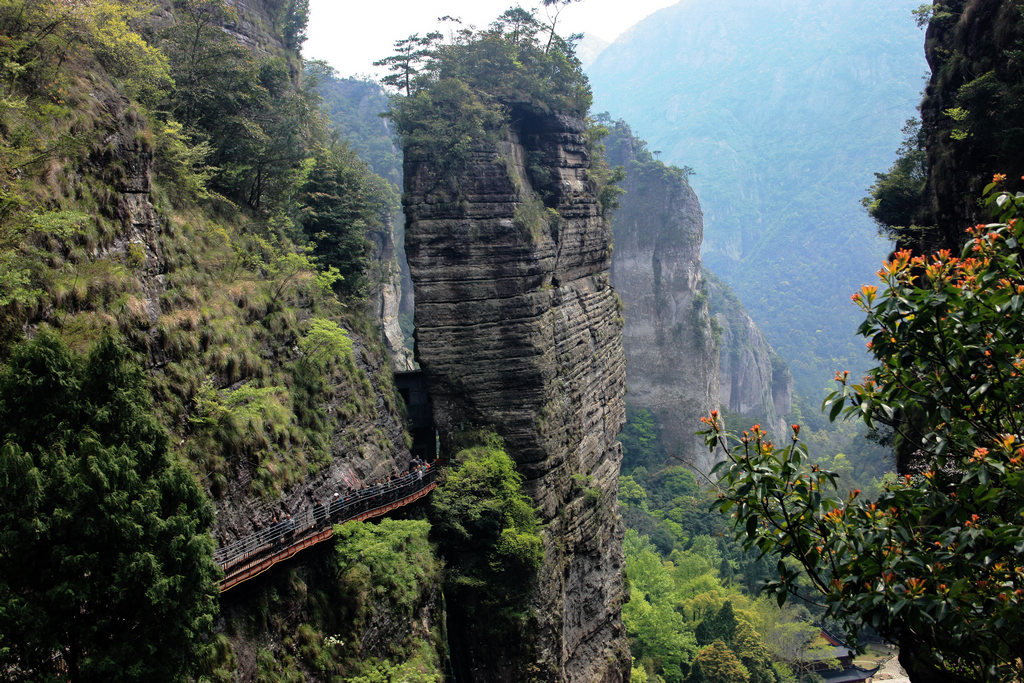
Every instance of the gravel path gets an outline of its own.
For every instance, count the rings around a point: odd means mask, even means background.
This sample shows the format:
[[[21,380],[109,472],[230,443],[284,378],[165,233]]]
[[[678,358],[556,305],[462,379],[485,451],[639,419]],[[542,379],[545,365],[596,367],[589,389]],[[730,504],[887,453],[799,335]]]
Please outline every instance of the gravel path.
[[[910,683],[910,680],[900,665],[898,659],[898,655],[894,655],[893,657],[885,662],[874,677],[874,681],[885,681],[888,683]]]

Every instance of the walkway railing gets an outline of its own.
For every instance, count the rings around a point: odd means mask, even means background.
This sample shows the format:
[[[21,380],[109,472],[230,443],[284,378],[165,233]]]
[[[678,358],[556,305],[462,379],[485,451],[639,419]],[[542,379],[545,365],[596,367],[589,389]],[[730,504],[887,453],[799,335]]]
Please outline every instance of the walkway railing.
[[[214,558],[226,575],[219,585],[221,593],[244,581],[262,573],[274,565],[290,558],[302,550],[332,537],[334,524],[377,517],[422,498],[436,487],[437,465],[433,464],[383,484],[370,487],[333,500],[327,505],[317,504],[312,508],[280,522],[271,527],[219,548],[214,552]]]

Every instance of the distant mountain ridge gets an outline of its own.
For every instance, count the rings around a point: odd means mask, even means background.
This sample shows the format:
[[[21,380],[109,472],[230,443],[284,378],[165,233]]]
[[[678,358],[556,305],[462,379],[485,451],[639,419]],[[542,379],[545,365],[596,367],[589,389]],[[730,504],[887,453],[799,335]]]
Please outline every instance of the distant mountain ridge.
[[[870,279],[888,248],[859,204],[875,172],[887,169],[899,144],[901,123],[913,115],[926,72],[921,34],[911,13],[917,1],[845,0],[819,4],[805,0],[734,0],[712,4],[686,0],[646,18],[605,49],[588,70],[595,94],[595,109],[626,119],[665,161],[695,169],[691,182],[705,210],[704,263],[727,282],[792,367],[799,392],[814,399],[836,368],[858,370],[867,362],[854,335],[858,311],[848,303],[849,292]]]

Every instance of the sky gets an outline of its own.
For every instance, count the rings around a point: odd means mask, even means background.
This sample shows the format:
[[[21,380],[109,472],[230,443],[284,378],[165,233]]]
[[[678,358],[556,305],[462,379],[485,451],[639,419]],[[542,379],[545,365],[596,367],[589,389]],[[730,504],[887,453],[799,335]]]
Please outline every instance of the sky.
[[[510,0],[310,0],[310,15],[306,41],[303,52],[305,58],[325,60],[336,69],[340,77],[378,74],[372,62],[391,54],[393,43],[414,33],[423,34],[436,28],[438,16],[450,15],[461,18],[463,23],[484,27],[516,2]],[[558,34],[588,33],[610,43],[627,29],[659,9],[675,4],[676,0],[583,0],[563,8],[558,21]],[[523,7],[528,8],[541,4],[524,0]],[[545,9],[541,8],[537,15],[543,17]]]

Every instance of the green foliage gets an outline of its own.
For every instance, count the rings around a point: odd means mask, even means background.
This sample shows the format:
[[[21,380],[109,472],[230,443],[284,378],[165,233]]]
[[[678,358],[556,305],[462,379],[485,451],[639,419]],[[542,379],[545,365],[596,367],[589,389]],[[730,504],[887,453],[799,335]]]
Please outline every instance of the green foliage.
[[[28,306],[38,300],[43,293],[41,289],[34,288],[30,270],[22,265],[10,254],[0,254],[0,309],[13,305]]]
[[[154,10],[152,3],[145,0],[101,0],[71,5],[72,21],[78,25],[85,43],[90,46],[100,63],[112,77],[126,80],[125,89],[128,94],[145,103],[155,103],[160,96],[171,84],[167,56],[155,46],[149,44],[131,25],[136,25]]]
[[[384,66],[392,73],[380,80],[384,84],[403,91],[407,97],[413,93],[413,81],[419,77],[425,64],[432,55],[431,47],[444,36],[436,32],[432,32],[422,37],[417,34],[413,34],[407,38],[398,40],[394,44],[395,54],[374,62],[374,66]]]
[[[637,666],[635,658],[633,658],[632,663],[630,680],[634,683],[649,683],[651,679],[648,675],[646,669]]]
[[[297,222],[307,240],[313,243],[313,252],[323,266],[335,268],[339,276],[333,286],[338,295],[352,297],[365,294],[371,246],[366,236],[373,232],[386,232],[390,230],[389,215],[397,208],[397,193],[389,183],[370,171],[354,152],[342,143],[319,151],[299,191],[298,198],[300,205]]]
[[[112,88],[108,82],[88,84],[70,65],[106,72],[124,90],[140,98],[169,83],[162,55],[129,26],[150,7],[146,3],[105,0],[86,3],[66,3],[53,0],[3,0],[0,9],[0,97],[0,249],[9,249],[12,234],[30,222],[25,215],[69,207],[54,201],[56,193],[77,191],[77,209],[96,216],[105,212],[90,203],[91,194],[102,191],[102,183],[115,181],[124,169],[112,165],[86,177],[78,176],[70,169],[105,150],[110,134],[110,111],[103,109]]]
[[[329,118],[332,129],[365,160],[374,172],[399,188],[402,184],[402,158],[388,127],[382,124],[379,115],[388,108],[388,97],[379,85],[374,82],[351,78],[339,79],[329,67],[325,70],[323,63],[307,63],[306,78],[315,77],[316,88],[323,98],[323,104]]]
[[[628,530],[624,542],[627,575],[629,579],[631,598],[623,607],[623,619],[630,637],[632,655],[641,661],[650,661],[654,668],[668,681],[683,681],[680,662],[691,662],[698,646],[691,628],[689,630],[682,614],[675,610],[672,593],[675,588],[671,565],[664,564],[647,540],[632,530]]]
[[[380,660],[372,659],[362,663],[358,673],[348,675],[345,679],[346,683],[440,683],[444,679],[436,651],[430,648],[426,642],[421,642],[418,649],[410,659],[400,663],[394,663],[390,660]]]
[[[498,646],[501,641],[520,632],[529,617],[528,601],[533,592],[535,579],[545,555],[536,512],[529,497],[522,492],[522,478],[504,449],[501,439],[492,433],[483,432],[465,436],[468,441],[477,444],[460,450],[453,459],[451,467],[443,473],[440,485],[431,496],[431,516],[434,536],[446,561],[449,604],[465,616],[482,611],[490,616],[484,623],[472,619],[473,626]]]
[[[198,431],[204,431],[212,436],[217,447],[221,449],[225,457],[242,456],[265,469],[258,471],[260,478],[271,479],[263,482],[272,489],[274,483],[266,469],[274,459],[267,451],[274,441],[287,441],[289,434],[288,425],[295,420],[284,400],[284,388],[280,386],[257,387],[252,384],[245,384],[234,389],[216,390],[212,378],[207,378],[196,394],[194,407],[189,420]]]
[[[643,510],[647,510],[647,493],[635,480],[633,476],[621,476],[619,482],[619,501],[621,506],[638,508]]]
[[[627,403],[626,414],[626,424],[618,436],[623,448],[623,471],[629,471],[636,467],[642,467],[653,469],[660,467],[669,459],[666,451],[661,443],[653,414],[645,408],[635,408]]]
[[[327,367],[342,360],[351,360],[352,352],[352,342],[347,332],[334,321],[321,318],[312,318],[309,324],[309,331],[299,339],[299,346],[308,361],[318,367]]]
[[[464,81],[452,78],[443,78],[405,98],[393,100],[389,116],[402,137],[406,153],[414,158],[428,158],[440,162],[442,169],[454,168],[465,161],[468,154],[474,147],[490,142],[495,143],[505,116],[501,106],[490,106]]]
[[[383,519],[375,524],[356,522],[336,526],[334,569],[346,599],[347,617],[357,629],[363,627],[372,617],[372,612],[386,604],[396,618],[412,621],[440,578],[440,566],[428,540],[430,525],[426,521]]]
[[[168,457],[168,434],[152,416],[148,388],[141,368],[133,362],[122,345],[107,335],[85,359],[73,354],[52,334],[45,333],[15,349],[8,366],[0,374],[0,486],[0,520],[3,530],[0,543],[0,655],[4,664],[49,679],[62,664],[72,680],[177,680],[193,668],[203,638],[210,632],[215,606],[213,542],[208,532],[213,510],[191,474]]]
[[[434,32],[422,38],[416,35],[396,43],[396,54],[378,62],[394,71],[382,81],[405,91],[405,97],[394,97],[388,114],[402,138],[406,152],[446,160],[450,167],[461,163],[470,150],[482,144],[495,142],[500,128],[507,123],[510,110],[561,112],[584,116],[591,104],[590,90],[572,44],[557,36],[553,27],[546,27],[530,12],[517,7],[507,11],[486,30],[460,30],[449,43],[442,42],[443,35]],[[545,45],[540,34],[546,28],[549,34]]]
[[[299,50],[305,41],[309,15],[309,0],[289,0],[280,5],[279,15],[276,19],[280,25],[280,32],[286,48],[290,50]]]
[[[513,221],[517,228],[525,234],[530,236],[533,240],[538,241],[552,233],[552,227],[558,225],[560,217],[555,210],[546,208],[543,201],[538,197],[530,197],[516,206],[513,217]]]
[[[730,445],[730,460],[722,473],[727,492],[718,507],[735,511],[739,533],[746,545],[796,559],[798,568],[779,562],[777,579],[767,586],[782,601],[798,590],[797,578],[803,576],[828,600],[830,614],[845,621],[853,634],[866,624],[900,643],[914,665],[952,679],[1012,680],[1020,676],[1020,600],[1024,592],[1024,576],[1018,558],[1024,547],[1021,492],[1024,481],[1022,434],[1021,330],[1015,321],[1024,300],[1023,228],[1024,196],[998,191],[999,175],[986,191],[1000,222],[970,229],[971,240],[958,258],[945,249],[926,258],[901,251],[879,273],[884,289],[866,285],[853,297],[868,316],[860,328],[879,364],[862,383],[851,383],[848,373],[836,374],[840,387],[824,405],[833,419],[844,413],[894,428],[904,476],[886,485],[873,501],[855,491],[842,498],[833,494],[837,475],[809,465],[796,428],[790,446],[776,449],[758,429],[744,435],[734,449],[712,419],[708,441]]]
[[[456,581],[485,579],[510,596],[529,592],[530,584],[543,559],[543,550],[536,513],[529,497],[522,493],[522,478],[505,452],[500,438],[492,434],[481,434],[481,445],[463,449],[456,454],[451,468],[445,472],[440,486],[431,499],[432,518],[445,555],[450,558]]]
[[[155,127],[155,170],[174,193],[176,202],[192,201],[209,199],[211,195],[209,184],[216,171],[206,163],[212,152],[212,148],[208,142],[204,141],[193,143],[185,133],[182,124],[172,120],[165,123],[157,123]]]
[[[230,638],[216,649],[228,655],[212,653],[205,680],[230,681],[238,676],[230,651],[231,643],[249,649],[256,640],[254,680],[270,683],[298,682],[311,680],[352,681],[408,681],[412,683],[440,683],[442,645],[438,629],[426,630],[441,620],[438,596],[442,566],[427,539],[427,522],[388,519],[378,524],[354,522],[336,527],[336,543],[319,562],[293,564],[253,585],[244,609],[226,611],[224,631]]]
[[[737,622],[733,610],[731,602],[726,601],[717,613],[706,617],[698,626],[694,632],[699,645],[709,645],[715,641],[732,642],[737,628]]]
[[[927,178],[927,159],[924,137],[919,119],[910,119],[903,128],[904,141],[898,151],[897,159],[886,173],[875,173],[876,182],[868,190],[870,196],[861,201],[882,230],[893,230],[900,227],[907,228],[921,223],[925,185]]]
[[[184,126],[185,133],[196,144],[208,143],[212,187],[219,192],[257,211],[274,211],[293,192],[308,154],[311,139],[323,131],[315,94],[293,84],[287,57],[270,55],[258,58],[220,28],[235,16],[235,11],[222,0],[182,0],[176,3],[175,23],[163,33],[165,51],[169,56],[175,87],[172,92],[171,112]]]
[[[171,84],[166,56],[150,43],[133,27],[154,10],[152,4],[143,0],[98,0],[80,3],[65,3],[52,0],[4,0],[0,5],[0,25],[8,38],[0,49],[0,62],[7,82],[5,96],[10,96],[21,86],[48,88],[59,84],[53,80],[47,83],[42,79],[54,77],[60,62],[82,46],[89,50],[111,77],[119,79],[123,88],[132,96],[146,102],[154,102],[161,90]],[[10,107],[16,100],[9,99],[5,101]]]
[[[623,607],[623,619],[629,635],[635,671],[642,669],[651,680],[676,681],[719,680],[706,675],[708,659],[713,660],[712,668],[722,661],[728,661],[726,669],[740,672],[739,663],[749,680],[758,683],[776,683],[772,660],[799,662],[807,656],[818,630],[799,619],[802,615],[791,609],[782,610],[765,601],[752,601],[736,587],[727,585],[716,573],[714,558],[706,555],[708,547],[673,551],[670,559],[661,558],[648,539],[628,528],[624,543],[631,598]],[[803,638],[790,651],[783,648],[774,629],[775,624],[801,624]],[[723,645],[701,649],[701,643],[712,645],[717,642]]]
[[[931,20],[933,14],[935,10],[935,5],[931,3],[927,3],[921,5],[912,11],[918,28],[925,28]]]
[[[691,673],[687,680],[696,683],[747,683],[750,674],[737,657],[722,640],[717,640],[707,646],[702,648],[695,659]]]

